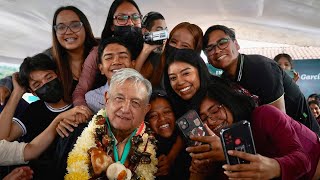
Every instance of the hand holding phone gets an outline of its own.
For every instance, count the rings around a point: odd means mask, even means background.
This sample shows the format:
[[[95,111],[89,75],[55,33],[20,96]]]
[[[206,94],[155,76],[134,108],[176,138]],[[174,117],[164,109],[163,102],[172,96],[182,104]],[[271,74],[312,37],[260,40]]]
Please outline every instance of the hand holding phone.
[[[249,163],[249,162],[245,160],[228,154],[228,150],[235,150],[244,152],[252,154],[256,154],[256,152],[252,134],[251,127],[249,122],[245,120],[235,123],[230,126],[224,128],[220,131],[220,135],[223,148],[225,156],[227,163],[231,165],[238,164]]]
[[[190,110],[176,121],[176,123],[178,127],[182,133],[184,138],[189,146],[196,146],[201,144],[201,142],[191,140],[190,137],[190,135],[199,136],[208,136],[208,134],[203,125],[202,121],[196,111],[192,110]]]

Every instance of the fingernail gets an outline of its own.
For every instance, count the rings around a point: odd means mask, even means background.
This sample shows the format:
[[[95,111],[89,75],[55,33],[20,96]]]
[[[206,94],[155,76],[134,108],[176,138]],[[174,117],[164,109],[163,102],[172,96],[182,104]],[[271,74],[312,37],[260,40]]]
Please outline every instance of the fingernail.
[[[222,168],[225,169],[226,167],[226,165],[223,165]]]
[[[191,149],[188,147],[187,146],[186,151],[189,151]]]
[[[228,153],[229,155],[233,155],[233,151],[229,150]]]

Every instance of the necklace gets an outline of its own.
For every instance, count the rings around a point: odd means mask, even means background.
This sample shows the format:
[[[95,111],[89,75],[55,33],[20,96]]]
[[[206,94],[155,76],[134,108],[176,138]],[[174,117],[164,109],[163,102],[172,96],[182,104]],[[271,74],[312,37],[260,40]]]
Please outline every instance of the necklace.
[[[121,164],[124,164],[129,154],[131,147],[131,141],[132,137],[136,134],[137,130],[136,128],[131,134],[125,145],[120,161]],[[115,144],[117,143],[114,141],[113,142],[113,148],[114,158],[117,163],[119,160],[118,150],[117,145],[118,147],[119,143]],[[114,135],[111,130],[111,128],[107,117],[106,120],[108,128],[108,132],[111,138],[116,139]],[[126,138],[120,142],[121,143],[125,142],[125,141],[128,137]]]

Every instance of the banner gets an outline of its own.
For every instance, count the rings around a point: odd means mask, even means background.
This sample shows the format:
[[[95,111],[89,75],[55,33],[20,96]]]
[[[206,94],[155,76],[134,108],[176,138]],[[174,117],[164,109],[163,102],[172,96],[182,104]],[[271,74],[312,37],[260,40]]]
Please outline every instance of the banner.
[[[311,60],[294,60],[293,63],[295,71],[299,72],[300,78],[297,82],[297,84],[300,88],[300,89],[306,98],[311,94],[315,93],[320,94],[320,59],[315,59]],[[212,74],[220,76],[221,75],[223,71],[219,69],[215,68],[209,64],[207,64],[207,66],[209,70]]]

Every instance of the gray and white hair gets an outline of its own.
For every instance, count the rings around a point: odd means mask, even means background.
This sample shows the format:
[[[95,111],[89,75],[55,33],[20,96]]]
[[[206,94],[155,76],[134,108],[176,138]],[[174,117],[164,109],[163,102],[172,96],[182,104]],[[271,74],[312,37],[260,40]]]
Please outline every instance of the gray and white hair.
[[[113,86],[122,84],[126,81],[128,80],[133,81],[134,84],[137,84],[142,83],[145,87],[147,91],[147,95],[146,102],[149,102],[149,100],[151,96],[152,90],[152,86],[149,80],[145,79],[139,72],[132,68],[122,68],[112,75],[109,88],[110,90],[113,89]]]

